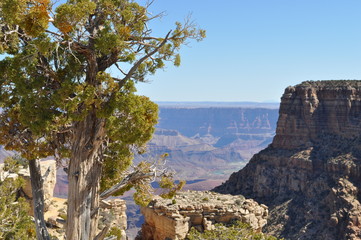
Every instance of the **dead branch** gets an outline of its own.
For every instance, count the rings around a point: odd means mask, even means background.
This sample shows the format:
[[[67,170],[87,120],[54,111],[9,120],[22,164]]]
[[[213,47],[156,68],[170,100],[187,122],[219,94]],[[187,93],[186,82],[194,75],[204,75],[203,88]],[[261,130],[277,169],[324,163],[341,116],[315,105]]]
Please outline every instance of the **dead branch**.
[[[145,173],[139,170],[136,170],[128,175],[124,178],[118,183],[114,185],[110,188],[107,190],[106,190],[100,194],[100,199],[105,199],[109,197],[119,190],[123,188],[129,184],[133,184],[142,180],[146,179],[150,179],[154,177],[155,173],[154,171],[147,173]]]

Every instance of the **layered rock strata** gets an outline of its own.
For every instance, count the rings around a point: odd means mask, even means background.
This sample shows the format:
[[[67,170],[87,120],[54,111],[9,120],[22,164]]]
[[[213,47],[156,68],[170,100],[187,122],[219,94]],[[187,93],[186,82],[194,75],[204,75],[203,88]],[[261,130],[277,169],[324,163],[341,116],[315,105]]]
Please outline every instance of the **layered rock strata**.
[[[248,223],[254,230],[261,231],[262,227],[267,223],[268,209],[264,204],[260,205],[251,199],[246,199],[240,195],[236,196],[219,194],[212,192],[187,191],[178,193],[173,200],[167,199],[157,198],[150,203],[147,207],[142,207],[141,211],[144,216],[144,223],[142,227],[142,235],[137,239],[150,240],[159,240],[170,239],[175,240],[180,239],[184,239],[191,228],[194,227],[200,231],[214,229],[214,223],[228,223],[233,220],[239,220]]]
[[[231,175],[228,181],[214,190],[221,193],[242,194],[270,206],[270,216],[267,226],[263,229],[267,232],[290,239],[320,239],[324,240],[361,239],[361,233],[361,132],[361,81],[308,81],[293,87],[288,87],[282,97],[275,139],[266,149],[255,155],[243,169]]]

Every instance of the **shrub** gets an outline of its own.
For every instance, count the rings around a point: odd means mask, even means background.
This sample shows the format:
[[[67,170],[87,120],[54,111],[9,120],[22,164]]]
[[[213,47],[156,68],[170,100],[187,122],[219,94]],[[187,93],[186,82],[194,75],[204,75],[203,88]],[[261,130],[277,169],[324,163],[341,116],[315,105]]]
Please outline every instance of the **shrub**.
[[[34,225],[31,218],[28,213],[29,211],[29,205],[23,197],[18,198],[17,194],[18,190],[22,187],[23,183],[22,179],[18,178],[5,177],[4,181],[0,181],[0,239],[8,240],[12,239],[21,240],[25,239],[27,240],[31,239],[35,239],[35,230]],[[20,167],[20,163],[13,159],[7,158],[4,163],[6,170],[12,173],[16,173]]]
[[[235,221],[229,224],[215,224],[215,229],[210,231],[208,230],[204,231],[203,233],[199,232],[193,227],[186,237],[187,240],[215,240],[213,239],[222,240],[277,240],[277,238],[272,236],[266,235],[262,233],[257,233],[247,224],[239,221]]]
[[[110,237],[112,236],[116,237],[117,240],[121,240],[122,238],[122,233],[121,229],[116,227],[112,227],[108,233],[107,236]]]

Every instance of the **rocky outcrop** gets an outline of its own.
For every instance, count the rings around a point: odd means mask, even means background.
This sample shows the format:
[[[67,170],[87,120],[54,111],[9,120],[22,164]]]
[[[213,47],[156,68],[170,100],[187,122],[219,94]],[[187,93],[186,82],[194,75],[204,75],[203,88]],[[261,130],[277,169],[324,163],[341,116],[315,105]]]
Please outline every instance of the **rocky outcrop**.
[[[228,181],[214,190],[222,193],[243,194],[265,204],[270,207],[270,216],[267,226],[263,229],[267,232],[290,239],[361,239],[361,233],[361,132],[361,81],[308,81],[293,87],[288,87],[283,95],[280,107],[276,135],[272,143],[266,149],[255,155],[243,169],[231,175]]]
[[[124,200],[120,199],[110,199],[112,200],[102,201],[101,206],[100,213],[101,217],[100,222],[100,229],[102,229],[103,225],[106,225],[112,228],[114,227],[121,230],[121,235],[120,240],[126,240],[127,238],[125,230],[127,229],[126,203]]]
[[[212,192],[187,191],[178,193],[173,200],[167,199],[157,198],[150,203],[147,207],[142,207],[141,211],[144,216],[145,221],[142,227],[141,237],[137,239],[150,240],[160,240],[169,239],[176,240],[185,238],[191,227],[195,227],[199,231],[214,229],[214,223],[228,223],[232,220],[239,220],[248,223],[254,230],[261,231],[262,227],[267,223],[268,209],[264,204],[260,205],[251,199],[246,199],[240,195],[236,196],[219,194]]]

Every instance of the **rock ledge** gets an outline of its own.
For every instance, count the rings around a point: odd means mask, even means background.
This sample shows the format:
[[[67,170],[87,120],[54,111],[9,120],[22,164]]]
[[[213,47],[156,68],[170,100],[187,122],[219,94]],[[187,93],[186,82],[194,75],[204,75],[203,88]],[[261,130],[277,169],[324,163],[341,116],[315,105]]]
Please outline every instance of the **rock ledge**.
[[[251,227],[257,231],[261,231],[263,226],[267,223],[268,207],[262,204],[260,205],[252,199],[246,199],[241,195],[233,196],[220,194],[208,191],[203,192],[195,191],[185,191],[177,194],[173,200],[169,199],[163,199],[159,197],[155,199],[146,207],[142,207],[141,211],[145,218],[145,222],[142,227],[142,236],[138,238],[147,240],[174,239],[184,239],[191,228],[194,227],[200,231],[213,229],[215,223],[228,223],[232,220],[239,220],[248,223]]]

